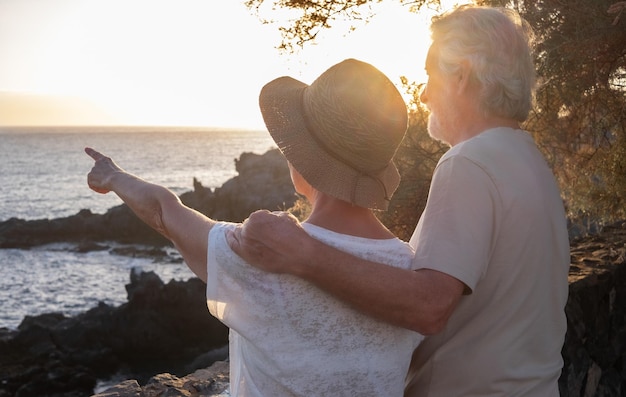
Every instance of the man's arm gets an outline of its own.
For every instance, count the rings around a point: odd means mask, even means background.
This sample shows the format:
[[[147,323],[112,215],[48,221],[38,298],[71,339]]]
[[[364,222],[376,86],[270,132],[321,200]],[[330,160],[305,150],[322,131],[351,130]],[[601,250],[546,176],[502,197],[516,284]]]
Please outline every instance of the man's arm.
[[[207,278],[206,262],[208,243],[207,238],[210,230],[215,222],[202,214],[182,204],[179,197],[165,187],[147,182],[121,169],[113,160],[90,148],[86,148],[85,152],[94,159],[95,164],[88,176],[88,185],[94,191],[104,194],[112,191],[120,197],[142,221],[173,242],[185,260],[190,269],[201,279],[206,282]]]
[[[358,310],[381,320],[428,335],[441,331],[463,294],[464,286],[458,279],[434,270],[424,269],[415,271],[400,269],[361,259],[326,245],[310,237],[301,227],[293,217],[285,214],[275,215],[265,211],[257,211],[240,227],[227,235],[228,241],[233,250],[251,264],[266,271],[291,274],[309,281],[340,299],[352,305]]]

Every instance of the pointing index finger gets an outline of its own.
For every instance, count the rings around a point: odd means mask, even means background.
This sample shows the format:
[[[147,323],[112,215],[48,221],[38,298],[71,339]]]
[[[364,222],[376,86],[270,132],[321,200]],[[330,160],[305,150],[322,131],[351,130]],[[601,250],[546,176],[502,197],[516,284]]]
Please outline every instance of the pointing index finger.
[[[89,155],[93,160],[97,160],[96,161],[104,157],[101,153],[89,147],[86,147],[84,150],[88,156]]]

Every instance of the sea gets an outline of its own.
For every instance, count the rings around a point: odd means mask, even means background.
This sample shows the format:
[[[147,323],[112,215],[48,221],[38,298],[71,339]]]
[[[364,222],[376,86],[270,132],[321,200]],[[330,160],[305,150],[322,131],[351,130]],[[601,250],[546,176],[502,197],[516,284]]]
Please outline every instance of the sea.
[[[0,223],[14,217],[27,220],[59,218],[74,215],[82,209],[88,209],[95,213],[103,213],[123,202],[113,193],[103,195],[91,191],[87,185],[87,175],[94,161],[83,152],[88,145],[112,158],[123,169],[147,180],[167,187],[178,194],[193,190],[193,178],[197,179],[204,187],[217,188],[236,175],[235,162],[243,152],[262,154],[276,146],[266,131],[195,127],[111,127],[0,127]],[[96,306],[101,302],[117,306],[127,301],[125,285],[129,283],[131,270],[154,271],[166,283],[171,280],[186,280],[194,276],[184,263],[168,260],[163,261],[118,255],[109,250],[77,253],[69,243],[59,243],[24,249],[0,249],[0,328],[16,329],[24,317],[53,312],[74,316]]]

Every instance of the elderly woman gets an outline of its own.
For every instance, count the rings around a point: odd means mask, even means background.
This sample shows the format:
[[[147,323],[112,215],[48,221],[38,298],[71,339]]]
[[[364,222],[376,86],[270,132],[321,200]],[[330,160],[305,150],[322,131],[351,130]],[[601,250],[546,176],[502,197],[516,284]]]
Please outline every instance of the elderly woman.
[[[85,150],[96,162],[88,177],[89,187],[100,193],[115,192],[145,222],[171,240],[182,254],[187,264],[207,285],[207,302],[210,312],[230,328],[231,396],[401,396],[412,352],[423,338],[420,334],[376,320],[357,311],[307,282],[291,276],[264,272],[252,267],[229,248],[225,234],[239,225],[212,220],[184,206],[171,191],[140,179],[124,171],[111,160],[93,149]],[[407,127],[407,107],[393,84],[372,65],[351,58],[329,68],[309,86],[289,77],[281,77],[267,84],[260,93],[260,107],[269,132],[288,161],[295,189],[311,202],[312,212],[302,226],[304,232],[324,243],[359,257],[402,269],[410,269],[413,252],[409,245],[395,237],[377,219],[372,210],[386,209],[400,179],[392,159]]]

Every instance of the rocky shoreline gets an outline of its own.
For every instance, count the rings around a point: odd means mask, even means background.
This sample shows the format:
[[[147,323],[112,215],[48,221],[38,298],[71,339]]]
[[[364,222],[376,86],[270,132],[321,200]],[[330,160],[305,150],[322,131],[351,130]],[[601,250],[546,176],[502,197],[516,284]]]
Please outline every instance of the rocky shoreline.
[[[272,149],[264,154],[244,153],[234,162],[238,175],[225,182],[222,186],[213,190],[202,186],[201,182],[194,179],[193,190],[179,196],[184,203],[214,219],[225,221],[241,222],[252,212],[259,209],[277,210],[291,208],[297,199],[290,177],[286,161],[278,149]],[[104,214],[95,214],[86,208],[69,217],[54,219],[26,220],[13,218],[0,223],[0,248],[16,248],[25,249],[40,245],[58,242],[71,242],[81,244],[87,251],[94,243],[112,241],[124,244],[144,244],[158,246],[171,245],[170,242],[139,220],[125,204],[111,208]]]
[[[116,308],[103,303],[77,316],[67,317],[58,312],[26,317],[15,331],[0,328],[0,396],[87,396],[92,394],[99,380],[109,378],[117,374],[129,374],[144,384],[152,375],[164,372],[183,375],[208,366],[216,361],[227,359],[228,329],[207,313],[205,295],[205,284],[196,278],[183,282],[173,280],[166,284],[153,272],[143,273],[131,272],[130,282],[127,286],[128,302]]]
[[[102,304],[74,317],[53,313],[24,318],[17,330],[0,329],[0,396],[77,397],[96,395],[102,397],[157,396],[228,396],[227,328],[207,313],[203,283],[198,279],[164,282],[154,273],[141,273],[133,271],[127,286],[128,302],[118,307]],[[618,396],[626,394],[626,223],[615,223],[592,235],[571,240],[570,294],[567,306],[568,330],[563,350],[564,368],[559,383],[561,396]],[[73,242],[79,252],[110,248],[106,242],[129,244],[127,255],[160,256],[167,241],[142,224],[123,204],[101,215],[84,210],[73,216],[61,219],[28,221],[13,218],[0,224],[0,248],[27,248],[54,242]],[[205,188],[197,180],[192,191],[180,196],[184,203],[216,219],[239,222],[256,209],[283,209],[291,207],[296,199],[285,161],[276,149],[263,155],[244,154],[235,162],[239,175],[214,191]],[[105,387],[101,380],[123,379],[113,387]],[[147,244],[154,249],[138,250],[132,244]]]
[[[155,273],[131,273],[127,288],[128,302],[118,307],[112,307],[103,303],[75,317],[67,317],[59,312],[25,317],[16,331],[0,327],[0,397],[11,396],[90,396],[103,379],[128,375],[144,384],[153,376],[162,372],[172,373],[167,383],[161,376],[159,383],[175,384],[174,377],[199,371],[194,379],[211,372],[202,371],[215,362],[227,359],[227,328],[209,314],[206,307],[205,286],[197,277],[184,282],[172,281],[165,284]],[[72,249],[81,253],[97,250],[108,250],[113,253],[134,256],[152,257],[161,261],[169,260],[164,249],[172,244],[141,222],[126,205],[119,205],[101,215],[84,209],[72,216],[55,219],[25,220],[14,218],[0,223],[0,248],[28,249],[36,246],[58,242],[71,243]],[[245,152],[234,162],[238,175],[215,190],[208,189],[194,179],[194,190],[179,196],[185,204],[215,219],[240,222],[257,209],[289,209],[297,200],[285,159],[276,148],[261,155]]]

